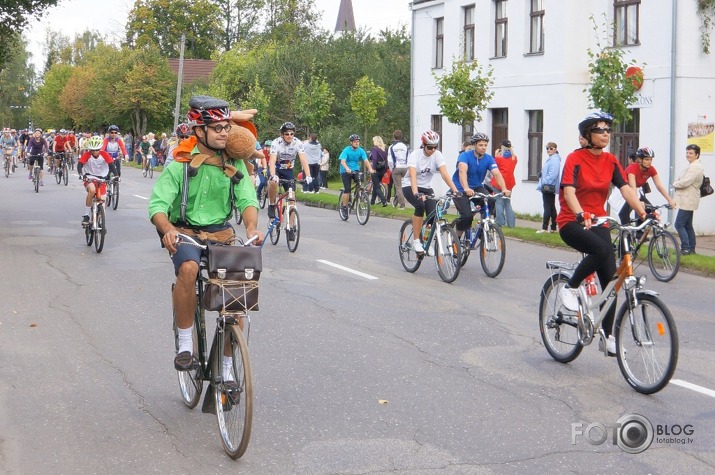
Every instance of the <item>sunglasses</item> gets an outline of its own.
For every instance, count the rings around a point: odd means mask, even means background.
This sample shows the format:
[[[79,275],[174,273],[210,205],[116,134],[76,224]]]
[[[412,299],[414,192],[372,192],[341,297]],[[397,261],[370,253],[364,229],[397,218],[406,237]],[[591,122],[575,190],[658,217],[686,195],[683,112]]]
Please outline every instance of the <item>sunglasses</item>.
[[[189,138],[189,135],[179,135],[180,140],[181,139],[185,139]]]
[[[426,145],[425,148],[427,150],[436,150],[437,148],[437,146],[430,145]]]
[[[223,125],[219,124],[219,125],[212,126],[206,125],[207,128],[211,129],[217,133],[221,133],[224,131],[228,132],[231,130],[232,126],[229,124]]]
[[[546,147],[546,150],[555,150],[555,147]]]
[[[293,136],[295,135],[294,132],[284,132],[283,135],[286,136]]]
[[[109,133],[111,134],[116,134],[119,132],[113,131],[111,132]]]
[[[606,134],[611,134],[612,132],[612,128],[608,127],[609,128],[605,128],[595,127],[597,128],[592,128],[591,131],[592,133],[601,134],[608,133]]]

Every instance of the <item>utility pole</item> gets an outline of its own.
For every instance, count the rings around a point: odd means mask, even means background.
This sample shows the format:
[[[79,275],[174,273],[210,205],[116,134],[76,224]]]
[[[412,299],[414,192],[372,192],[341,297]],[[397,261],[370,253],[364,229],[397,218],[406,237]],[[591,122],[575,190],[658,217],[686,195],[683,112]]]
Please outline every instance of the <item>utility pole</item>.
[[[185,34],[182,34],[181,39],[180,53],[178,73],[178,79],[176,99],[175,107],[174,120],[174,125],[173,129],[176,130],[179,121],[180,107],[181,96],[183,75],[184,51],[185,41]]]

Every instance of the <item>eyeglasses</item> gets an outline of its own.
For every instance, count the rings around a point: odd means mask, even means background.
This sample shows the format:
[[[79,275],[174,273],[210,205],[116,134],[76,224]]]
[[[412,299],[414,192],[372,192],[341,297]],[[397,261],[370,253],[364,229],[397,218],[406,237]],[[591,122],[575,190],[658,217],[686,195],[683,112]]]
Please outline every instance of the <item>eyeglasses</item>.
[[[427,150],[433,150],[437,149],[437,146],[431,145],[426,145],[424,148]]]
[[[179,135],[179,138],[182,139],[188,139],[189,137],[189,135]]]
[[[555,147],[546,147],[546,150],[555,150]]]
[[[286,136],[294,136],[294,132],[284,132],[283,135]]]
[[[206,125],[206,127],[211,129],[217,133],[221,133],[224,131],[228,132],[231,130],[232,126],[229,124],[223,125],[219,124],[219,125],[212,126]]]
[[[111,131],[110,134],[116,134],[119,132],[113,131]]]
[[[606,134],[611,134],[612,132],[612,128],[605,128],[595,127],[597,128],[592,128],[591,131],[592,133],[601,134],[608,133]]]

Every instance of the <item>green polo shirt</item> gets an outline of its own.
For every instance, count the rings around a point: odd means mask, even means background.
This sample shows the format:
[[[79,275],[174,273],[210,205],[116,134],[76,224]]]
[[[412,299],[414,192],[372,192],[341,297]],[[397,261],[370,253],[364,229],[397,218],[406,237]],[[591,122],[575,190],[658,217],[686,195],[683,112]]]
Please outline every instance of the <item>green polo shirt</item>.
[[[198,168],[197,175],[189,179],[186,219],[190,224],[197,226],[205,226],[224,223],[231,214],[232,210],[229,204],[229,193],[231,181],[219,167],[204,164]],[[154,186],[149,203],[149,215],[150,219],[157,213],[163,213],[167,215],[172,223],[179,221],[181,214],[181,200],[183,176],[184,176],[183,163],[172,161],[160,175]],[[243,160],[236,160],[233,165],[245,175],[240,184],[234,185],[235,205],[240,212],[251,206],[258,208],[258,203],[255,190]],[[196,147],[191,155],[199,152]]]

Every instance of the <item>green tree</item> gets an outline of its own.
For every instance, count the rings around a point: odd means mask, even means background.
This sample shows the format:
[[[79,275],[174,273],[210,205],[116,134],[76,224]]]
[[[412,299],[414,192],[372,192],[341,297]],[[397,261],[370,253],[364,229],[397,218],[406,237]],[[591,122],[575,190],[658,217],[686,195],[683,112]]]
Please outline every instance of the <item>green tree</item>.
[[[27,127],[30,117],[29,113],[30,97],[33,92],[34,76],[34,71],[28,63],[29,54],[24,39],[11,41],[15,46],[9,51],[8,58],[4,68],[0,72],[0,123],[4,126],[9,125],[14,128],[19,129]]]
[[[439,95],[438,104],[442,113],[450,123],[457,124],[463,127],[468,124],[472,124],[477,120],[482,121],[481,112],[486,109],[494,93],[489,89],[493,84],[493,71],[491,67],[485,72],[476,60],[468,62],[462,59],[453,61],[450,72],[441,76],[432,73],[439,88]]]
[[[608,112],[613,115],[615,122],[627,122],[631,117],[629,106],[636,101],[636,88],[632,79],[626,77],[626,71],[629,65],[636,65],[636,60],[631,60],[628,64],[624,60],[625,52],[622,48],[601,46],[605,40],[605,44],[613,44],[611,34],[614,28],[609,28],[605,22],[603,36],[598,35],[598,28],[593,17],[591,17],[596,34],[597,42],[597,51],[587,49],[589,60],[588,66],[590,77],[589,86],[583,91],[588,93],[590,106]]]
[[[241,109],[255,109],[258,111],[253,120],[260,134],[267,135],[270,128],[269,112],[270,110],[270,98],[263,87],[262,87],[257,78],[255,78],[254,83],[249,89],[246,99],[240,105]]]
[[[697,10],[700,21],[701,43],[701,48],[704,54],[710,54],[710,32],[715,22],[715,0],[697,0]]]
[[[38,88],[36,94],[32,97],[30,113],[35,125],[44,129],[51,128],[69,127],[72,121],[70,115],[63,109],[59,105],[59,99],[64,89],[72,74],[73,67],[67,64],[55,64],[45,74],[43,84]]]
[[[350,93],[350,104],[353,112],[364,127],[364,137],[367,138],[368,132],[368,127],[377,123],[378,119],[378,110],[386,105],[386,96],[384,88],[375,84],[370,78],[364,76],[359,79]]]
[[[218,49],[221,39],[217,32],[223,30],[220,22],[221,12],[217,4],[209,0],[137,0],[129,14],[126,30],[126,42],[129,47],[140,48],[149,45],[156,45],[160,56],[171,58],[179,58],[182,33],[186,35],[184,57],[192,59],[209,59]]]
[[[4,1],[0,2],[0,38],[3,38],[0,42],[0,71],[3,69],[10,53],[17,46],[20,39],[20,34],[27,25],[30,19],[34,18],[39,19],[41,14],[46,8],[57,5],[58,0],[18,0],[14,1]]]
[[[315,32],[319,30],[318,25],[320,16],[314,4],[314,0],[266,0],[266,6],[264,11],[264,15],[266,19],[266,26],[264,34],[267,38],[275,40],[281,39],[290,42],[300,41],[315,36]]]
[[[295,92],[295,103],[296,113],[301,122],[307,126],[306,135],[310,134],[310,127],[318,127],[329,117],[332,105],[335,100],[335,96],[325,78],[317,76],[312,76],[308,84],[301,80]]]
[[[221,42],[224,50],[227,51],[231,49],[235,43],[249,41],[257,35],[259,30],[260,21],[263,15],[263,10],[266,4],[266,0],[212,0],[218,5],[223,21],[223,33]]]

